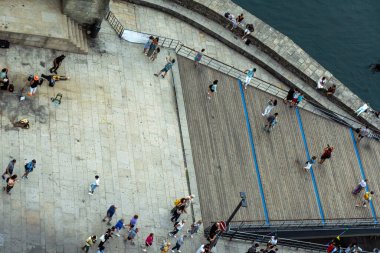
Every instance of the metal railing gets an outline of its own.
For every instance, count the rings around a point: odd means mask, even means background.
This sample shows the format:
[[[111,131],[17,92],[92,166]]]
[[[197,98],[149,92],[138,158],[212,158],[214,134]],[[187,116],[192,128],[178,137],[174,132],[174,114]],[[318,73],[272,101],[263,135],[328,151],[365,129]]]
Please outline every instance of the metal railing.
[[[109,11],[106,16],[106,20],[110,23],[111,27],[115,30],[119,37],[121,38],[123,33],[125,29],[123,25],[121,23],[115,16],[111,11]]]
[[[312,101],[304,100],[297,106],[300,107],[343,125],[353,128],[364,127],[364,124],[356,120],[334,112],[323,107]],[[246,75],[243,71],[235,67],[220,61],[208,55],[204,54],[200,62],[200,64],[204,65],[237,79],[241,80],[243,83]],[[176,54],[189,59],[194,59],[194,58],[198,52],[196,50],[185,45],[180,41],[175,39],[144,33],[147,35],[152,35],[160,38],[159,42],[159,46],[174,50]],[[263,91],[271,94],[280,98],[286,98],[288,91],[283,89],[277,85],[271,83],[254,76],[250,85]],[[125,28],[110,10],[106,17],[107,19],[120,38],[121,38]],[[380,141],[380,132],[376,130],[372,129],[372,133],[368,136],[374,139]]]

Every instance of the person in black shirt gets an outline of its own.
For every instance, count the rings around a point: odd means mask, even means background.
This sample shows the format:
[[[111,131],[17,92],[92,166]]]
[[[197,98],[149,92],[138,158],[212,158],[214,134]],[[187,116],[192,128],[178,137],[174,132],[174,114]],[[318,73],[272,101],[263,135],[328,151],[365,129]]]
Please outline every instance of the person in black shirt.
[[[54,73],[57,74],[57,70],[60,66],[65,57],[65,55],[62,55],[54,59],[53,63],[53,67],[49,69],[50,73]]]

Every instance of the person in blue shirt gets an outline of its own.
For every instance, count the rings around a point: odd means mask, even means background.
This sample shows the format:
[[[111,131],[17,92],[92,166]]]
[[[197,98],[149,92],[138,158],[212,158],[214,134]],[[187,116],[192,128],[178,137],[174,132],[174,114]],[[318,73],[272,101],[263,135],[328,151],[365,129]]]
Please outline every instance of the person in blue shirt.
[[[253,77],[255,72],[256,72],[256,69],[255,68],[251,68],[244,71],[245,74],[246,72],[246,79],[244,84],[244,88],[245,90]]]
[[[167,57],[166,59],[167,63],[162,70],[159,70],[161,71],[155,74],[154,74],[157,78],[160,74],[162,77],[162,78],[166,78],[165,77],[167,73],[172,67],[175,62],[175,59],[171,59]]]
[[[34,159],[28,163],[25,164],[24,169],[25,167],[25,172],[22,177],[23,178],[29,179],[27,178],[29,177],[27,177],[30,172],[32,172],[36,165],[36,160]]]
[[[110,225],[111,225],[110,221],[112,220],[112,216],[113,216],[117,208],[116,209],[115,205],[111,205],[107,211],[107,213],[105,217],[104,217],[102,221],[105,222],[107,218],[108,220],[107,224]]]

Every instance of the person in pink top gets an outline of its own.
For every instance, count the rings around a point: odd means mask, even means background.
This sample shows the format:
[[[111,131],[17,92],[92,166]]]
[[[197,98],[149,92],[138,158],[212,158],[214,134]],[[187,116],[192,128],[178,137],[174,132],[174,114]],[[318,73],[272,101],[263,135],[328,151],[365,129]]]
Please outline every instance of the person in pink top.
[[[146,237],[145,244],[146,248],[142,250],[145,252],[146,252],[148,248],[152,246],[154,239],[154,234],[152,233],[150,233],[147,238]]]

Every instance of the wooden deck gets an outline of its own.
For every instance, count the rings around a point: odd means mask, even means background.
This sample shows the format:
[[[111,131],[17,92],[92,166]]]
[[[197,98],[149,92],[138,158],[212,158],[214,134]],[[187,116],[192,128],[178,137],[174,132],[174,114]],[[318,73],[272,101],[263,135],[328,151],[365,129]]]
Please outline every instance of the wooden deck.
[[[349,129],[343,126],[306,111],[299,110],[304,132],[311,157],[315,155],[319,158],[325,146],[329,144],[335,147],[334,155],[322,165],[313,166],[317,191],[313,185],[311,173],[305,172],[302,168],[307,158],[299,122],[294,108],[289,108],[278,98],[278,105],[272,112],[279,112],[279,123],[270,134],[262,130],[266,120],[261,115],[266,103],[271,96],[254,88],[248,88],[244,93],[246,107],[256,154],[267,211],[270,221],[281,220],[320,219],[322,209],[325,219],[364,218],[372,218],[371,208],[354,208],[359,197],[352,196],[351,191],[361,179],[361,172]],[[185,104],[203,219],[206,223],[221,219],[227,219],[240,200],[239,192],[244,190],[247,194],[248,208],[241,208],[234,220],[265,220],[265,210],[260,193],[258,179],[252,154],[252,148],[239,86],[237,80],[203,66],[194,67],[193,62],[178,56],[178,62]],[[379,188],[376,184],[380,175],[380,143],[372,140],[363,139],[358,146],[365,174],[369,180],[370,189],[380,194]],[[211,100],[207,100],[207,87],[215,79],[219,80],[217,93]],[[380,212],[380,204],[375,194],[373,201],[376,213]],[[317,195],[319,194],[321,209],[317,205]]]

